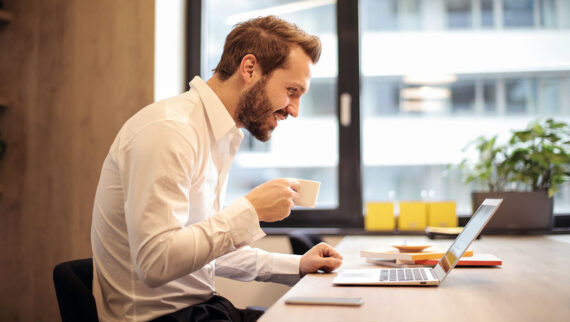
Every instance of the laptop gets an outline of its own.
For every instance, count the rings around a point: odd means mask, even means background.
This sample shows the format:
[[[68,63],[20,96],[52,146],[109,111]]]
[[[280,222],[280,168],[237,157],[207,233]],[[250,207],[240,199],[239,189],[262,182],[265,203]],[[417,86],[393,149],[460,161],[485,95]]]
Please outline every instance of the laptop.
[[[473,215],[467,224],[440,260],[435,267],[391,268],[382,269],[378,268],[368,269],[351,269],[340,271],[332,282],[336,285],[415,285],[424,286],[437,285],[441,284],[463,255],[473,241],[479,234],[495,213],[503,201],[503,199],[485,199]]]

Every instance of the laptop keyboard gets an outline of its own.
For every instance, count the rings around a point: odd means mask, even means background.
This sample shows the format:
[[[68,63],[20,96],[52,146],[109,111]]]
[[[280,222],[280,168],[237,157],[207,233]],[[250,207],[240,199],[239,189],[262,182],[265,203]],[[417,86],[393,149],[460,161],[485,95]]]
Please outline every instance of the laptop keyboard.
[[[382,269],[380,275],[380,281],[426,281],[427,277],[425,272],[423,268],[400,268],[396,269]]]

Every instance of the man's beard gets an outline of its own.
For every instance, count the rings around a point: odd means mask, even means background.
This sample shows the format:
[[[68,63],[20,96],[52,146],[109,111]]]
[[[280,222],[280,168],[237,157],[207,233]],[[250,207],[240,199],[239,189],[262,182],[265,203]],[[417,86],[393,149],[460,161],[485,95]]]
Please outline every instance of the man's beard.
[[[237,110],[236,114],[238,122],[246,128],[254,137],[263,142],[269,140],[274,127],[271,121],[273,117],[274,109],[271,104],[265,90],[265,86],[267,82],[267,77],[265,76],[252,86],[252,87],[242,94],[238,102]],[[286,118],[288,113],[284,110],[280,110],[275,112],[282,115]]]

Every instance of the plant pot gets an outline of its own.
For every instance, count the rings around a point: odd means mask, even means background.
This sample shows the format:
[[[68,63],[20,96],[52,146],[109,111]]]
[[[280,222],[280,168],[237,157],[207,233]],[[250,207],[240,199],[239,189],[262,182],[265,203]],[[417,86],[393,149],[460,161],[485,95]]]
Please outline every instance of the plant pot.
[[[552,230],[553,214],[553,198],[549,198],[546,191],[539,191],[523,192],[511,191],[509,192],[473,192],[472,197],[473,213],[478,208],[485,198],[501,198],[504,200],[502,204],[482,232],[489,233],[520,232],[547,232]]]

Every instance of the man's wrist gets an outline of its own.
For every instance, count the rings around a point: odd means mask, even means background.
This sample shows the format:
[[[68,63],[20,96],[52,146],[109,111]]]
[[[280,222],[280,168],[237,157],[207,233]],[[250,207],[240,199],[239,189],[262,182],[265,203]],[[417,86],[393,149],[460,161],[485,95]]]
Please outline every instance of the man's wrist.
[[[242,197],[233,202],[223,210],[227,215],[227,219],[233,231],[232,236],[235,242],[235,247],[239,247],[244,246],[252,242],[260,239],[266,235],[260,226],[255,209],[246,197]]]

